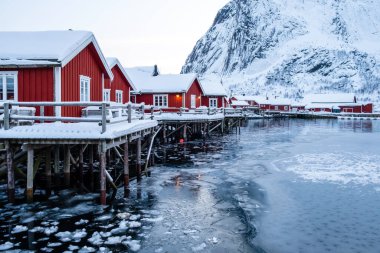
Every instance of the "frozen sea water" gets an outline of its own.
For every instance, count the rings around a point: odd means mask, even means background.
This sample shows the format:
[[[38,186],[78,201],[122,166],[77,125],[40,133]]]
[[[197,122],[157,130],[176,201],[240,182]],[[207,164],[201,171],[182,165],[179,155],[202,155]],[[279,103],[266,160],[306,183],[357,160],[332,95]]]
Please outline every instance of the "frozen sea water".
[[[223,137],[214,136],[205,143],[196,141],[181,145],[169,145],[156,151],[159,157],[168,156],[165,162],[153,168],[151,177],[143,179],[141,183],[132,182],[130,199],[124,199],[121,189],[112,206],[104,209],[94,203],[98,196],[93,194],[81,196],[69,191],[64,192],[58,197],[54,196],[49,203],[42,202],[31,205],[2,205],[0,217],[0,249],[45,250],[51,252],[75,251],[86,252],[243,252],[370,252],[380,252],[380,144],[380,121],[298,120],[257,120],[249,122],[240,135],[231,134]]]

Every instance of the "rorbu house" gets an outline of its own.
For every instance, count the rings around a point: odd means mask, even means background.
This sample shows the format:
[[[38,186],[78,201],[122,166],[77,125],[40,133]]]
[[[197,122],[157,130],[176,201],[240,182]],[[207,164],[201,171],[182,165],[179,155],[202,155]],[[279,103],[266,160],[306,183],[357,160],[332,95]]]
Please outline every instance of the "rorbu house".
[[[69,30],[63,31],[17,32],[0,32],[0,100],[11,100],[19,102],[52,102],[76,102],[103,101],[103,88],[106,80],[113,80],[113,75],[92,32],[84,31],[76,31]],[[80,116],[82,108],[76,107],[61,108],[57,107],[55,108],[45,108],[44,115],[68,116],[73,117]]]
[[[156,65],[152,67],[143,67],[127,68],[125,69],[127,74],[130,78],[135,89],[131,92],[131,101],[135,103],[143,103],[146,105],[151,105],[162,109],[166,111],[178,110],[180,108],[194,109],[199,107],[201,103],[202,90],[196,74],[160,74],[160,73]]]
[[[228,106],[227,93],[225,89],[222,84],[220,82],[207,79],[202,79],[201,81],[200,79],[200,84],[202,91],[201,102],[201,106],[203,106],[213,108],[224,108]]]
[[[306,109],[310,111],[317,112],[323,112],[344,113],[373,113],[373,103],[367,103],[359,102],[355,94],[349,93],[334,93],[332,94],[310,94],[305,96],[304,100],[307,104]]]
[[[128,76],[125,70],[120,62],[117,58],[106,58],[108,65],[111,70],[114,77],[112,80],[108,79],[107,78],[103,92],[103,101],[112,102],[123,104],[130,102],[130,96],[131,92],[134,88],[132,82]]]

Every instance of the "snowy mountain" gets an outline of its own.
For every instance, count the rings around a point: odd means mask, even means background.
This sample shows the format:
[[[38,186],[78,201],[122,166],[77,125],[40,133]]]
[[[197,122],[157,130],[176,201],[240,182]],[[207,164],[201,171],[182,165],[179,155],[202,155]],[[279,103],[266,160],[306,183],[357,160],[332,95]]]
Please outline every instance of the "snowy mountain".
[[[232,0],[218,12],[214,22],[208,31],[197,43],[182,69],[182,73],[195,72],[221,82],[236,94],[243,93],[248,95],[271,94],[298,99],[308,93],[329,92],[354,92],[363,100],[380,101],[380,1],[376,0]]]

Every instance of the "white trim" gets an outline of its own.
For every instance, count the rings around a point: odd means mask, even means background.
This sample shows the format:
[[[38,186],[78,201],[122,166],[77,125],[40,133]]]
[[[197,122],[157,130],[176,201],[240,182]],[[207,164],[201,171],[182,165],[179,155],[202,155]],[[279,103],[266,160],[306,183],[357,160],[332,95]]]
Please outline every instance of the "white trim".
[[[84,102],[90,102],[91,100],[91,78],[87,76],[81,75],[79,77],[79,101]],[[81,81],[88,82],[88,91],[83,95],[87,95],[86,96],[83,101],[81,98],[82,97],[81,90]]]
[[[54,101],[57,102],[61,102],[61,92],[62,94],[61,87],[61,67],[54,67]],[[61,107],[57,106],[54,108],[56,118],[61,116]]]
[[[14,101],[18,102],[18,71],[0,71],[0,75],[4,75],[6,78],[6,75],[10,75],[14,77]],[[6,79],[7,78],[3,79],[3,84],[0,84],[1,85],[3,86],[3,96],[3,100],[9,100],[8,99],[8,97],[5,99],[4,98],[5,97],[7,96],[7,88],[6,83]]]
[[[128,98],[128,102],[132,101],[131,100],[131,91],[129,86],[129,90],[128,94],[129,94]]]
[[[103,89],[103,101],[106,102],[110,102],[111,100],[111,89]],[[105,95],[106,92],[108,95],[108,99],[106,100],[104,95]]]
[[[112,65],[109,66],[112,72],[112,69],[116,66],[118,66],[124,76],[125,77],[132,88],[134,90],[136,90],[135,86],[130,78],[127,73],[125,69],[117,58],[115,58],[115,60]]]
[[[182,93],[182,107],[185,108],[186,108],[186,93]]]
[[[214,108],[218,108],[218,98],[209,98],[209,107]],[[215,101],[215,106],[211,106],[211,101]]]
[[[196,107],[197,103],[197,96],[195,94],[191,94],[190,97],[191,98],[190,101],[190,105],[191,109],[195,109],[197,106]],[[194,105],[193,103],[194,101]]]
[[[85,48],[90,44],[93,43],[94,46],[100,58],[102,63],[105,68],[107,73],[111,80],[113,80],[114,77],[111,70],[108,65],[104,56],[93,34],[91,32],[91,36],[84,40],[82,44],[80,45],[61,60],[61,66],[63,67],[65,66],[76,56]]]
[[[154,94],[153,97],[153,105],[156,106],[163,108],[168,108],[169,105],[168,94]],[[156,102],[155,104],[156,97],[166,97],[166,105],[160,106],[161,105],[156,105]]]

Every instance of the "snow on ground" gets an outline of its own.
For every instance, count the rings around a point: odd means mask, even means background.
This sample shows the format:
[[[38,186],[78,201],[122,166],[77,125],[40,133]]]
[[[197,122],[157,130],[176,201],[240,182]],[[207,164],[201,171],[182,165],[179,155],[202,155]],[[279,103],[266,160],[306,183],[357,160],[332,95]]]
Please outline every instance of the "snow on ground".
[[[315,182],[328,181],[333,183],[346,184],[350,183],[363,185],[370,184],[380,184],[380,155],[368,155],[352,153],[323,153],[321,154],[300,154],[288,159],[282,160],[275,163],[284,168],[288,171],[295,173],[303,179]]]
[[[215,114],[211,115],[203,114],[183,113],[184,114],[180,115],[176,113],[165,113],[158,116],[155,116],[155,119],[159,121],[162,120],[212,120],[223,119],[225,115],[221,114]]]

